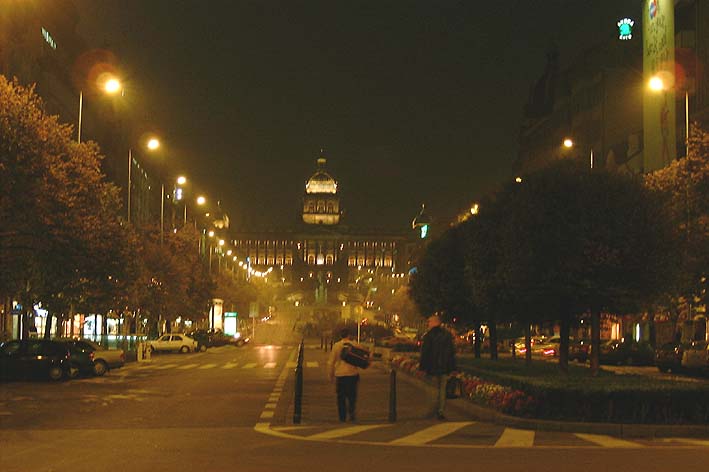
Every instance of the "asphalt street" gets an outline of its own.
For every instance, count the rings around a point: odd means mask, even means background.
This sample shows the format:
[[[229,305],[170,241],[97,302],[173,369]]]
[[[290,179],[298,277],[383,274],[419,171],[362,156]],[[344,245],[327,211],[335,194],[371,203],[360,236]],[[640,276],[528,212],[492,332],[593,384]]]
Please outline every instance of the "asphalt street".
[[[334,387],[325,379],[327,355],[315,344],[305,345],[303,422],[295,426],[292,421],[294,364],[298,341],[291,320],[257,326],[256,343],[240,348],[225,345],[203,353],[158,355],[147,363],[133,363],[99,378],[84,378],[63,382],[5,382],[0,385],[0,471],[89,471],[122,469],[126,471],[198,470],[213,471],[304,471],[319,467],[346,471],[373,468],[402,471],[463,469],[502,471],[594,470],[633,471],[701,470],[709,459],[709,439],[626,439],[566,433],[524,431],[477,422],[451,410],[448,422],[438,422],[426,416],[426,393],[407,382],[398,382],[399,414],[396,424],[387,423],[387,371],[376,366],[362,373],[358,422],[342,424],[335,421]]]

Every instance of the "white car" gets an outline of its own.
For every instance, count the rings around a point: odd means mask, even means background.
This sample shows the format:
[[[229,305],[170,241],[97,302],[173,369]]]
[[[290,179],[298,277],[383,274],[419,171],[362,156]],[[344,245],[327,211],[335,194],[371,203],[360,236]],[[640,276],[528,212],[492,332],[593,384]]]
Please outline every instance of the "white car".
[[[176,351],[182,353],[193,352],[197,350],[197,341],[181,333],[170,333],[162,336],[156,340],[150,341],[149,342],[151,352],[160,351]]]

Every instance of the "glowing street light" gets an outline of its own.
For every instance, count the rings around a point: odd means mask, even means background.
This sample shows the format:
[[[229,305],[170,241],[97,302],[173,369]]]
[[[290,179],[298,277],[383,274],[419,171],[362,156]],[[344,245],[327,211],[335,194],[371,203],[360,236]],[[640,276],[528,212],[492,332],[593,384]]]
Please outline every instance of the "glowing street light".
[[[563,141],[563,146],[567,148],[572,148],[574,145],[574,141],[570,138],[565,138]]]
[[[104,78],[102,76],[96,86],[101,89],[106,93],[111,94],[118,92],[121,88],[121,83],[115,78],[110,76],[103,82],[102,87],[100,81]],[[80,90],[79,99],[78,117],[77,130],[77,142],[81,142],[82,123],[83,101],[83,90]]]
[[[185,185],[187,181],[186,177],[184,176],[181,176],[177,177],[176,181],[178,185]]]
[[[121,90],[121,85],[120,81],[115,78],[111,78],[106,81],[104,85],[104,89],[107,93],[111,94],[115,94]]]
[[[654,92],[661,92],[666,90],[669,88],[680,88],[672,85],[673,81],[671,76],[667,77],[670,84],[668,85],[663,77],[659,75],[653,75],[648,82],[648,88]],[[685,144],[688,148],[689,136],[689,89],[684,87],[685,103]]]
[[[518,177],[515,178],[515,182],[518,183],[522,183],[523,179],[522,178],[518,176]]]
[[[152,150],[156,150],[157,149],[160,147],[160,141],[156,138],[150,138],[148,141],[147,145],[148,149]]]
[[[199,205],[204,205],[206,202],[206,198],[203,196],[198,196],[196,200],[196,203]]]
[[[657,92],[661,91],[665,89],[665,85],[664,81],[661,77],[657,76],[652,76],[654,77],[651,77],[648,83],[648,87],[653,91]]]
[[[215,233],[213,230],[210,230],[208,233],[208,236],[211,237],[209,238],[214,237]]]
[[[219,246],[224,246],[225,244],[225,240],[221,239],[219,241]]]

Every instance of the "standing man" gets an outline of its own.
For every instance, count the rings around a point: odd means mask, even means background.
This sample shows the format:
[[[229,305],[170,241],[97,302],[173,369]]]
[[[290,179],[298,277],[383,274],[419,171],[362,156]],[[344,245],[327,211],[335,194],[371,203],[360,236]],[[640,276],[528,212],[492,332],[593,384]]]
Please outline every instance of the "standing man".
[[[343,328],[340,333],[341,339],[333,345],[328,365],[329,380],[336,382],[337,408],[340,422],[345,422],[349,413],[349,421],[355,421],[355,411],[357,396],[357,390],[359,379],[359,368],[351,364],[344,361],[341,357],[343,348],[347,343],[356,345],[352,338],[352,333],[349,328]]]
[[[421,351],[419,370],[423,371],[428,375],[433,377],[435,386],[437,391],[435,408],[437,409],[436,413],[438,420],[445,420],[444,410],[446,399],[446,385],[450,374],[456,370],[455,349],[452,336],[449,331],[441,327],[441,319],[436,313],[427,319],[429,331],[424,335]]]

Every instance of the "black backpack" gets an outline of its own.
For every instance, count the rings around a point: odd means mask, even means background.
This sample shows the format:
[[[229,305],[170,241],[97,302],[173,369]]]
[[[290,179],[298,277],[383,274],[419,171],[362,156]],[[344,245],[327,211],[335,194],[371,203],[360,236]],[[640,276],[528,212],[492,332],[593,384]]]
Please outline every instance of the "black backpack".
[[[346,341],[343,346],[340,356],[341,359],[345,362],[359,368],[366,369],[370,363],[370,354],[368,350],[363,348],[358,347]]]

